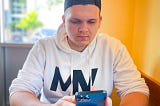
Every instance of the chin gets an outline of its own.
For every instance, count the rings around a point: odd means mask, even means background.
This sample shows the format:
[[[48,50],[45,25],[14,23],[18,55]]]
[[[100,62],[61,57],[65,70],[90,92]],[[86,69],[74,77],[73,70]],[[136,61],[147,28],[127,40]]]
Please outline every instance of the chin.
[[[83,44],[79,44],[80,47],[85,47],[89,45],[88,43],[86,44],[87,43]]]

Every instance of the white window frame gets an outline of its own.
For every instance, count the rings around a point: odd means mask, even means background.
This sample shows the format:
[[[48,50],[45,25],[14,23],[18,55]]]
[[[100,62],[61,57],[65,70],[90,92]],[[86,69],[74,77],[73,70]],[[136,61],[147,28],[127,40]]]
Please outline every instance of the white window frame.
[[[0,43],[4,43],[4,0],[0,0]]]

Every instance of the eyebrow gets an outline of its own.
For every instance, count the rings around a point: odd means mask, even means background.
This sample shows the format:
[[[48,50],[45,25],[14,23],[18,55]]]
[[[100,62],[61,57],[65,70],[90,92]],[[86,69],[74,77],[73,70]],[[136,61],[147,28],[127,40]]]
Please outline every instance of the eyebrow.
[[[80,20],[82,19],[76,18],[72,18],[69,20]],[[96,21],[97,19],[98,18],[94,19],[87,19],[90,21]]]

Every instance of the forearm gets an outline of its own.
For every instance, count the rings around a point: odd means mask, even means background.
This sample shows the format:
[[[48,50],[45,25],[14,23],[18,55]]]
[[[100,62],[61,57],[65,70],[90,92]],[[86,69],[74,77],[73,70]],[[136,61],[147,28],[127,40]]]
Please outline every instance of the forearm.
[[[36,96],[29,92],[23,91],[19,92],[17,92],[13,94],[10,98],[10,106],[49,106],[49,104],[45,104],[39,101],[39,100]]]
[[[120,106],[148,106],[149,97],[146,95],[142,93],[136,92],[128,94],[127,95],[123,97],[121,101]]]

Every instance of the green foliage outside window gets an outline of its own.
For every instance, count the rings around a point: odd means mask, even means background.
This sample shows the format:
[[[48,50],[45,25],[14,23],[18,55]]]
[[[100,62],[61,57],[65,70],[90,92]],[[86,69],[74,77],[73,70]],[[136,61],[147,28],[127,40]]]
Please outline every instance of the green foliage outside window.
[[[32,11],[32,12],[26,14],[26,17],[21,19],[20,22],[16,23],[16,27],[22,29],[30,30],[34,30],[35,29],[43,26],[43,23],[39,20],[38,19],[38,15],[36,11]]]
[[[19,3],[23,3],[27,1],[25,0],[19,0]]]

